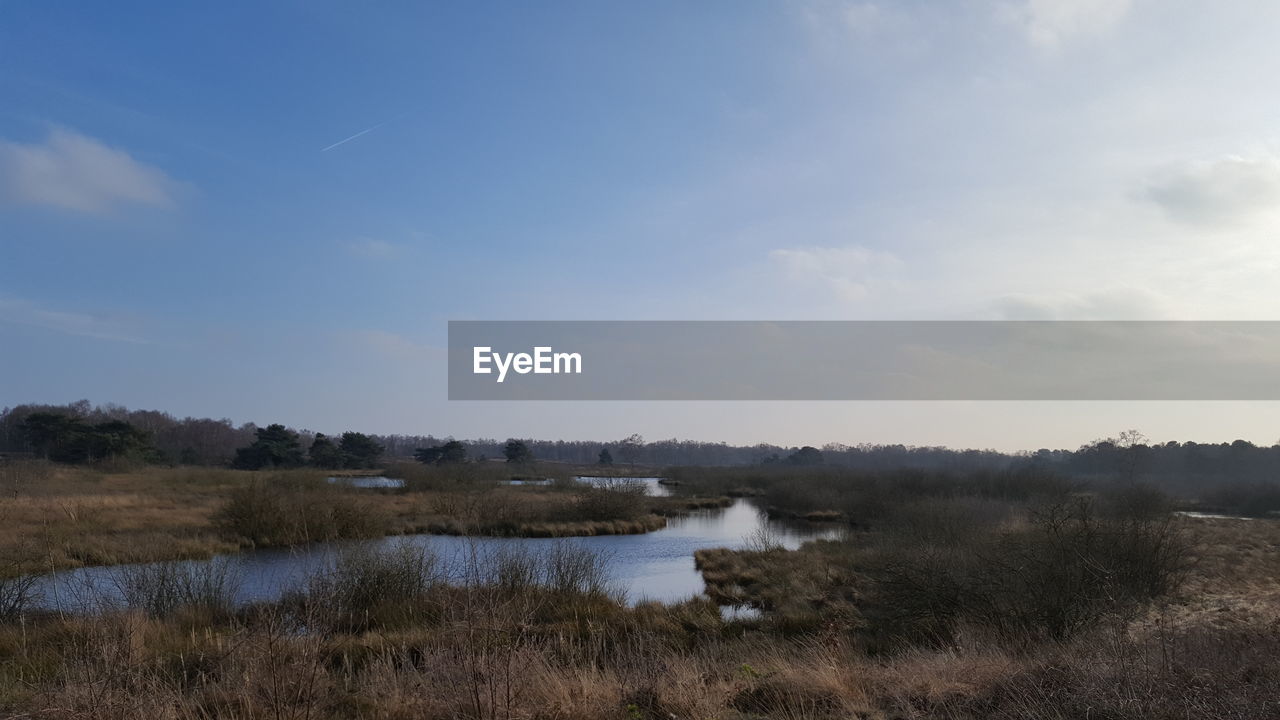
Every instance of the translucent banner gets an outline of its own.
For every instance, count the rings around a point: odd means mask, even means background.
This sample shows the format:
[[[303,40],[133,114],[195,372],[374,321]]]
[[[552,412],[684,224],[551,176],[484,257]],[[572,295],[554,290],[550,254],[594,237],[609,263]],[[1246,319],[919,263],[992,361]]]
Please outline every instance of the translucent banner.
[[[453,321],[449,323],[448,383],[450,400],[1275,400],[1280,399],[1280,322],[1258,321]]]

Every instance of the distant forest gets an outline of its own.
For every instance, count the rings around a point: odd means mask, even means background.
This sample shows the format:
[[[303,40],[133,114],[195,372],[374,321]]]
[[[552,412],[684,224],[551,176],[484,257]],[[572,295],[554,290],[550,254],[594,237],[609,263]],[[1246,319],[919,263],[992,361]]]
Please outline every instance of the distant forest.
[[[536,461],[596,465],[604,454],[618,465],[679,466],[742,466],[792,462],[838,466],[872,471],[905,468],[936,471],[998,470],[1034,466],[1071,476],[1149,478],[1170,489],[1192,490],[1200,483],[1213,480],[1272,483],[1280,479],[1280,445],[1258,446],[1240,439],[1230,443],[1173,442],[1153,444],[1132,430],[1070,450],[1048,450],[1010,454],[989,450],[966,450],[898,445],[830,444],[814,449],[765,444],[747,446],[674,439],[646,441],[638,435],[610,441],[520,439]],[[0,411],[0,453],[36,454],[27,421],[32,414],[53,414],[73,418],[81,427],[98,429],[91,436],[106,454],[117,448],[137,448],[137,458],[150,463],[225,466],[235,463],[238,451],[253,445],[263,429],[252,423],[237,425],[228,419],[182,418],[157,410],[133,410],[113,404],[95,406],[86,400],[64,405],[23,404]],[[412,459],[419,449],[439,447],[455,438],[414,435],[385,435],[349,433],[378,443],[382,459]],[[509,439],[459,440],[471,460],[502,459]],[[297,434],[301,450],[313,447],[319,432],[289,429]]]

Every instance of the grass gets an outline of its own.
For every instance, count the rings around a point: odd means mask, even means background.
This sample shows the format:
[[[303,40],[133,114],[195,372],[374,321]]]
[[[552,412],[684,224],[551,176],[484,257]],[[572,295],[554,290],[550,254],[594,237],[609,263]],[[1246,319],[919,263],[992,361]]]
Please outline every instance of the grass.
[[[334,500],[369,502],[390,530],[444,516],[504,529],[525,522],[635,522],[743,487],[796,513],[817,512],[831,499],[853,529],[848,540],[813,542],[791,552],[763,535],[740,551],[705,550],[695,557],[713,598],[629,607],[610,589],[605,559],[559,543],[450,568],[406,543],[386,550],[351,550],[277,602],[236,609],[224,602],[233,578],[172,570],[123,576],[130,607],[89,616],[25,614],[20,620],[0,618],[0,714],[48,718],[309,718],[618,719],[961,720],[1031,718],[1263,718],[1280,716],[1280,522],[1170,518],[1156,499],[1130,488],[1091,494],[1010,488],[1003,478],[906,477],[903,483],[787,472],[752,486],[752,477],[683,480],[675,499],[600,495],[568,483],[522,487],[500,486],[488,468],[423,472],[408,492],[356,491],[316,485],[301,474],[278,478],[270,491],[254,487],[267,476],[206,474],[173,488],[171,479],[93,475],[50,479],[48,498],[142,492],[209,494],[208,529],[235,493],[267,493],[266,507],[303,501],[302,517],[330,518]],[[724,621],[715,601],[750,604],[765,610],[759,619]],[[121,505],[103,504],[95,523],[128,533]],[[850,496],[877,503],[855,508]],[[1088,620],[1055,625],[1058,616]]]
[[[437,468],[408,463],[390,465],[384,472],[407,482],[405,490],[352,488],[324,481],[332,472],[309,470],[251,472],[225,469],[148,467],[119,473],[33,461],[6,463],[0,489],[0,578],[84,566],[204,558],[252,547],[284,546],[322,540],[429,532],[452,534],[541,537],[644,533],[665,527],[667,517],[730,503],[727,497],[652,498],[627,492],[600,490],[570,482],[562,467],[511,468],[501,463],[479,463]],[[553,485],[507,486],[502,482],[514,474],[555,478]]]
[[[94,618],[47,618],[26,625],[0,627],[0,708],[49,718],[351,718],[702,718],[747,719],[926,718],[969,720],[984,718],[1274,718],[1280,682],[1280,636],[1262,625],[1224,633],[1194,627],[1122,633],[1102,629],[1063,644],[1041,645],[1024,652],[974,638],[946,648],[912,647],[873,658],[839,635],[797,641],[735,628],[698,603],[629,609],[579,593],[546,596],[524,585],[520,596],[494,585],[477,585],[437,596],[436,614],[423,613],[385,625],[300,633],[277,610],[193,630],[187,616],[153,617],[124,613]]]
[[[22,560],[2,569],[6,574],[91,565],[102,565],[165,559],[200,558],[237,549],[237,541],[224,537],[214,524],[213,515],[225,504],[229,492],[244,480],[225,472],[192,469],[152,470],[115,474],[41,463],[24,463],[19,488],[0,499],[0,556]]]

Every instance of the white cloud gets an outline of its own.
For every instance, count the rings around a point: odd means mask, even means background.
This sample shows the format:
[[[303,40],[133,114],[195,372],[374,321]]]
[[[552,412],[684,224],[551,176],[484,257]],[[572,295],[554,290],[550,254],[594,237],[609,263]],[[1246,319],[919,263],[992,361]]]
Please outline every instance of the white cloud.
[[[1012,294],[1000,297],[993,303],[995,314],[1000,320],[1152,320],[1173,319],[1179,316],[1170,300],[1159,293],[1137,288],[1115,288],[1093,292],[1070,293]]]
[[[347,244],[347,249],[354,254],[363,257],[380,259],[393,257],[400,252],[401,246],[383,240],[365,237],[361,237]]]
[[[857,246],[843,247],[810,247],[772,250],[770,259],[780,267],[791,281],[805,285],[817,284],[834,293],[838,299],[848,302],[858,301],[868,296],[872,288],[891,283],[892,277],[903,263],[893,254]]]
[[[44,205],[83,212],[102,213],[121,205],[172,206],[176,183],[161,170],[137,161],[125,151],[110,147],[94,139],[67,129],[54,128],[43,143],[0,142],[0,200],[20,204]]]
[[[1280,160],[1274,157],[1253,157],[1229,156],[1215,161],[1187,164],[1165,173],[1151,182],[1145,189],[1143,196],[1160,207],[1171,219],[1195,225],[1236,224],[1277,208],[1280,203]]]
[[[872,2],[857,2],[848,5],[842,9],[843,19],[848,29],[856,33],[863,33],[873,31],[885,21],[885,15],[881,7]]]
[[[1131,6],[1131,0],[1027,0],[1019,13],[1031,44],[1046,50],[1054,50],[1073,38],[1103,34],[1113,28],[1125,17]]]
[[[50,309],[26,300],[14,298],[0,298],[0,322],[4,322],[43,328],[66,334],[97,339],[146,344],[150,342],[141,336],[132,321],[115,315]]]

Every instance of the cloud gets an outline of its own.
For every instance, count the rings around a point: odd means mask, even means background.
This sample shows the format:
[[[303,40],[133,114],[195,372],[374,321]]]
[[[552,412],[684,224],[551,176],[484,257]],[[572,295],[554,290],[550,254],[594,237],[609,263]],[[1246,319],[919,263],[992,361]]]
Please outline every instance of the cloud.
[[[770,259],[781,268],[788,278],[794,282],[807,285],[817,284],[827,288],[843,301],[858,301],[869,295],[873,287],[888,283],[901,265],[901,261],[890,253],[857,246],[842,247],[811,247],[773,250],[770,254]]]
[[[1248,158],[1239,156],[1229,156],[1215,161],[1187,164],[1165,173],[1147,185],[1141,196],[1160,207],[1172,220],[1199,226],[1238,223],[1275,208],[1280,204],[1280,161],[1273,157]]]
[[[394,257],[401,251],[401,246],[383,240],[365,237],[361,237],[347,244],[347,249],[352,253],[362,257],[380,259]]]
[[[1018,13],[1032,45],[1045,50],[1055,50],[1068,41],[1077,37],[1100,35],[1110,30],[1124,18],[1131,6],[1131,0],[1025,0],[1025,4],[1019,8]]]
[[[105,145],[97,140],[67,129],[53,128],[44,142],[28,144],[0,141],[0,200],[20,204],[42,205],[89,213],[103,213],[123,205],[139,205],[170,208],[174,203],[173,195],[177,184],[161,170],[137,161],[124,151]]]
[[[421,342],[404,335],[377,329],[338,330],[333,336],[338,346],[348,351],[355,350],[365,363],[372,356],[385,363],[384,368],[393,367],[399,372],[410,372],[420,376],[426,370],[446,367],[447,349],[442,346]]]
[[[847,28],[854,33],[865,33],[874,31],[885,22],[885,14],[881,7],[872,2],[856,2],[845,6],[842,10],[843,19]]]
[[[14,298],[0,298],[0,322],[4,322],[43,328],[70,335],[105,340],[144,344],[152,342],[142,337],[134,326],[136,323],[115,315],[58,310],[47,308],[26,300]]]
[[[1149,320],[1172,319],[1178,317],[1169,298],[1157,293],[1137,288],[1117,288],[1101,291],[1081,293],[1012,294],[998,298],[993,304],[994,315],[1000,319],[1011,320]]]

